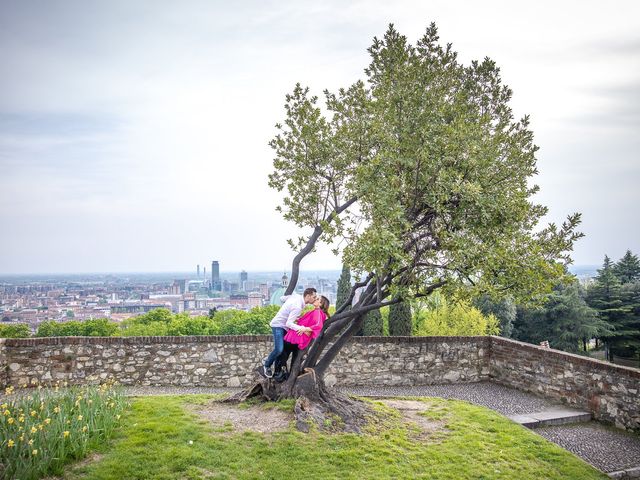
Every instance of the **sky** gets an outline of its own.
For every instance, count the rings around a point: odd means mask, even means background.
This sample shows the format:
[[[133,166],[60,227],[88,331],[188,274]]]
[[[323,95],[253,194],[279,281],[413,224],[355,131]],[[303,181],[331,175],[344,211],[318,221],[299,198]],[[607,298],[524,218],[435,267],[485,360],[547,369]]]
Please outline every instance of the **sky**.
[[[537,201],[550,207],[545,222],[561,223],[568,215],[581,211],[584,237],[577,242],[572,256],[576,265],[601,264],[605,253],[616,261],[628,248],[640,255],[639,189],[640,171],[640,1],[394,1],[111,1],[0,1],[0,273],[186,271],[218,259],[221,270],[289,270],[293,254],[285,239],[302,234],[275,211],[280,196],[266,185],[273,158],[268,142],[276,132],[274,124],[284,119],[284,97],[298,81],[320,96],[325,88],[336,90],[362,78],[369,60],[366,48],[392,24],[414,44],[432,21],[436,22],[442,43],[451,43],[464,63],[490,56],[500,67],[503,80],[514,92],[511,105],[517,118],[529,113],[538,150]],[[339,269],[341,260],[323,247],[301,264],[304,269]]]

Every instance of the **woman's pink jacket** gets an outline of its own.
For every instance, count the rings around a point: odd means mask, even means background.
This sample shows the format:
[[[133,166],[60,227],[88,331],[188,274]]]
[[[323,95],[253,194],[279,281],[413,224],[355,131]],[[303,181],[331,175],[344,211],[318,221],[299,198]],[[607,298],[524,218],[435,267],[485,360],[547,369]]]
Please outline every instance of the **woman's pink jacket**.
[[[309,336],[303,333],[299,333],[294,330],[289,330],[285,335],[284,340],[290,343],[298,345],[298,349],[302,350],[306,348],[312,340],[319,336],[322,329],[323,324],[327,317],[323,310],[318,308],[308,312],[301,317],[297,322],[298,325],[312,328],[312,334]]]

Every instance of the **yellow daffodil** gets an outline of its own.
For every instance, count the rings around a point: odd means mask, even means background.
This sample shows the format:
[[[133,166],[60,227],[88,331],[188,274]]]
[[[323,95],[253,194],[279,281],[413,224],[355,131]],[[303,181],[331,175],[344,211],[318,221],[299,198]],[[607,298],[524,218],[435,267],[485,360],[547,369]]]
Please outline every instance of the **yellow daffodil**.
[[[34,410],[32,410],[30,413],[31,416],[33,417],[38,413]]]
[[[6,410],[5,409],[3,413],[5,416],[9,416],[11,412],[7,409]]]
[[[31,439],[28,441],[28,445],[31,445],[29,446],[33,445],[34,442],[33,439]]]
[[[34,456],[37,455],[38,451],[39,450],[35,449],[32,451],[32,453]]]
[[[60,413],[60,408],[61,407],[57,406],[54,408],[54,412],[56,413]]]
[[[9,439],[8,442],[8,447],[13,447],[15,444],[15,442],[11,439]]]
[[[35,427],[31,427],[31,433],[35,433],[37,432],[37,428]]]
[[[18,421],[22,423],[24,423],[25,419],[25,416],[24,415],[20,415]]]
[[[85,424],[85,426],[83,426],[82,431],[85,432],[89,429],[88,428]]]
[[[63,434],[63,438],[64,438],[68,437],[70,432],[68,431],[64,431]]]
[[[19,441],[24,441],[24,434],[21,434],[19,438],[21,440]]]
[[[46,418],[44,421],[46,425],[50,424],[51,420],[50,418]]]
[[[8,404],[6,403],[5,403],[1,405],[1,408],[6,409],[8,408]]]
[[[83,416],[82,415],[78,415],[77,419],[80,421],[81,419],[82,421]]]
[[[118,421],[121,417],[122,416],[118,414],[117,416],[116,414],[116,419],[118,419]]]
[[[14,423],[14,419],[11,417],[9,417],[7,421],[8,421],[9,424],[13,424]]]
[[[38,427],[39,430],[42,430],[43,429],[43,425],[41,424],[39,424]]]

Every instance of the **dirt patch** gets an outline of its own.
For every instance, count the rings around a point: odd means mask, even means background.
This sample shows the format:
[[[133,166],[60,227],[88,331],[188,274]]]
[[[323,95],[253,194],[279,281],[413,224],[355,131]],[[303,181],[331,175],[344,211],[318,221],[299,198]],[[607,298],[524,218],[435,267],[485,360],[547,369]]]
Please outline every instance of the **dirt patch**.
[[[65,474],[71,472],[75,471],[77,469],[87,465],[87,464],[100,461],[105,455],[101,453],[91,453],[86,457],[74,463],[68,464],[64,466]],[[52,476],[48,476],[41,479],[43,480],[62,480],[64,477]]]
[[[421,432],[416,436],[421,439],[436,439],[439,435],[435,435],[445,430],[445,423],[444,419],[435,419],[419,414],[422,412],[429,412],[432,406],[424,402],[413,400],[400,400],[391,399],[387,400],[379,400],[384,404],[389,407],[396,409],[401,413],[405,422],[412,424],[418,427]]]
[[[274,408],[266,408],[260,405],[254,405],[247,408],[240,408],[236,405],[217,401],[212,401],[205,405],[196,405],[186,404],[185,406],[189,411],[197,414],[208,420],[216,427],[223,427],[231,425],[233,432],[239,432],[250,431],[262,433],[269,433],[287,430],[291,421],[294,420],[293,412],[287,412]]]

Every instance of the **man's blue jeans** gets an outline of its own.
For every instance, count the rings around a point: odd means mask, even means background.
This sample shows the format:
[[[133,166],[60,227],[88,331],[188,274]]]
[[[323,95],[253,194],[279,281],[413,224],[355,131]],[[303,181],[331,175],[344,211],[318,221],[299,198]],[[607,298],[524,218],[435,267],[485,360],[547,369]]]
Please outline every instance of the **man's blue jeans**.
[[[279,355],[283,352],[284,346],[284,337],[286,333],[285,329],[281,327],[272,327],[272,331],[274,340],[274,349],[267,358],[265,362],[265,367],[270,367],[274,362]]]

